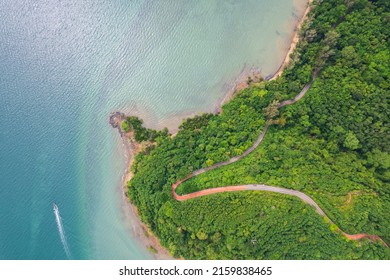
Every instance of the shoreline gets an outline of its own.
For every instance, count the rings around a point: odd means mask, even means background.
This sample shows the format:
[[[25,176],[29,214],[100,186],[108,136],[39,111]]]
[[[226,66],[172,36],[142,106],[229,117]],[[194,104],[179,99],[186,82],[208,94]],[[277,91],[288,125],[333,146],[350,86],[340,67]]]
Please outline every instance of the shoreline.
[[[314,0],[308,0],[306,7],[302,16],[298,21],[294,29],[294,32],[292,37],[290,46],[286,54],[282,63],[278,69],[270,78],[265,80],[271,81],[275,80],[277,78],[282,74],[284,70],[288,65],[290,61],[290,57],[296,48],[296,47],[300,40],[300,32],[303,24],[307,18],[309,13],[311,10],[311,5],[313,1]]]
[[[157,236],[150,230],[148,226],[141,221],[137,207],[129,201],[127,194],[127,182],[131,179],[133,175],[130,169],[136,155],[141,149],[141,145],[132,140],[131,134],[123,132],[119,124],[127,116],[119,112],[115,112],[110,115],[110,123],[113,128],[117,128],[123,143],[125,151],[126,163],[126,170],[122,178],[121,185],[124,204],[129,205],[132,211],[134,217],[132,227],[133,227],[134,235],[150,253],[154,257],[159,260],[170,259],[174,259],[165,247],[162,246]],[[214,114],[222,112],[222,106],[231,100],[237,92],[249,87],[254,82],[260,81],[261,77],[259,68],[252,67],[249,70],[244,68],[234,82],[232,88],[228,90],[212,111]],[[272,81],[279,77],[290,62],[290,56],[295,50],[300,38],[299,33],[302,27],[303,22],[307,19],[308,14],[311,10],[311,4],[314,0],[308,0],[303,15],[296,23],[290,46],[281,64],[276,72],[271,76],[263,79],[267,81]],[[178,114],[170,121],[174,123],[178,122],[181,123],[187,114]],[[179,129],[177,128],[169,128],[169,131],[175,133]],[[157,252],[151,252],[150,247],[152,247]],[[248,84],[248,79],[253,81]]]
[[[118,112],[113,112],[110,116],[110,120],[109,122],[113,128],[117,128],[121,139],[122,144],[124,147],[124,153],[126,160],[125,164],[126,168],[121,181],[121,188],[123,207],[124,211],[128,211],[127,207],[131,210],[130,217],[131,215],[133,234],[135,238],[142,243],[142,244],[155,259],[160,260],[174,259],[167,250],[161,245],[159,240],[156,235],[154,235],[146,224],[142,222],[139,216],[137,207],[129,201],[127,194],[127,182],[132,178],[133,174],[130,169],[134,161],[136,155],[141,150],[142,146],[134,140],[131,133],[126,133],[121,129],[120,124],[126,116],[125,114]],[[152,251],[154,248],[155,252]]]
[[[290,40],[290,45],[284,58],[276,72],[266,77],[261,77],[261,71],[258,67],[253,67],[249,69],[243,69],[234,82],[232,88],[226,92],[219,104],[214,107],[213,113],[220,113],[222,110],[222,106],[228,102],[234,97],[235,93],[249,87],[254,83],[258,83],[262,79],[266,81],[272,81],[279,77],[283,72],[285,68],[289,65],[291,59],[290,56],[295,50],[300,40],[300,32],[303,24],[307,18],[310,11],[313,0],[308,0],[302,16],[296,22],[292,36]],[[250,83],[246,82],[251,79]]]

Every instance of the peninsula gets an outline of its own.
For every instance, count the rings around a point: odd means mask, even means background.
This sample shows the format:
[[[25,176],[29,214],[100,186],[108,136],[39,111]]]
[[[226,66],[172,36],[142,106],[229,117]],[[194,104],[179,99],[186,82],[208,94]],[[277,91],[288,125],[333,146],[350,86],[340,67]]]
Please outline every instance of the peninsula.
[[[111,116],[111,124],[119,126],[122,134],[132,138],[132,143],[137,143],[137,154],[131,166],[127,195],[137,208],[140,218],[159,239],[172,256],[193,259],[389,259],[390,223],[390,165],[389,84],[390,76],[389,19],[390,5],[388,1],[344,0],[312,1],[312,7],[299,33],[300,39],[280,77],[263,81],[250,81],[248,87],[237,92],[218,114],[204,114],[186,120],[180,125],[178,133],[173,137],[167,130],[157,131],[143,127],[140,119],[134,116],[129,117],[118,113]]]

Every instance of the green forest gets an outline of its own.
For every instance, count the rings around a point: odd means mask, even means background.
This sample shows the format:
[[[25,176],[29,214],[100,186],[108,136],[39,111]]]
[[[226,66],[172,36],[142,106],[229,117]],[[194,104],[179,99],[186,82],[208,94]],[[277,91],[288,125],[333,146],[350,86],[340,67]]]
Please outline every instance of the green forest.
[[[262,143],[246,157],[230,165],[206,172],[187,181],[178,187],[177,194],[183,194],[215,187],[249,184],[264,184],[302,191],[314,199],[338,227],[349,234],[366,233],[377,235],[390,244],[390,127],[389,123],[390,73],[390,2],[385,0],[374,1],[360,0],[329,0],[325,1],[313,1],[311,11],[300,32],[300,40],[283,75],[272,81],[253,83],[247,88],[235,94],[234,98],[222,107],[221,113],[200,115],[184,121],[173,138],[167,130],[159,131],[144,128],[140,119],[131,116],[121,124],[125,131],[133,130],[137,141],[155,142],[148,149],[138,154],[131,168],[134,176],[128,183],[128,197],[137,206],[141,218],[173,256],[189,259],[390,259],[390,249],[380,243],[367,239],[352,241],[347,239],[311,207],[295,197],[260,191],[249,191],[216,194],[179,202],[172,197],[172,184],[198,169],[210,166],[241,154],[252,146],[268,121],[271,125]],[[295,97],[310,80],[317,74],[310,89],[301,101],[278,109],[275,104]]]

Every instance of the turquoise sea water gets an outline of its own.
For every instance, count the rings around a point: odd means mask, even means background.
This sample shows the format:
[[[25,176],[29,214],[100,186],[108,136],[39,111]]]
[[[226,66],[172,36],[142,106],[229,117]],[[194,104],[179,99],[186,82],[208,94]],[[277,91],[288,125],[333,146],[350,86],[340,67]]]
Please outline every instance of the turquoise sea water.
[[[302,0],[250,0],[246,1],[210,0],[199,1],[97,0],[74,1],[52,0],[0,0],[0,216],[0,259],[66,259],[52,206],[55,201],[58,205],[72,259],[146,259],[153,258],[134,236],[128,209],[124,204],[120,184],[125,165],[125,161],[119,136],[108,124],[108,116],[111,111],[118,110],[140,114],[148,125],[159,127],[176,123],[170,121],[174,115],[194,112],[211,111],[244,68],[259,67],[265,76],[276,71],[286,52],[297,16],[301,15],[306,2]]]

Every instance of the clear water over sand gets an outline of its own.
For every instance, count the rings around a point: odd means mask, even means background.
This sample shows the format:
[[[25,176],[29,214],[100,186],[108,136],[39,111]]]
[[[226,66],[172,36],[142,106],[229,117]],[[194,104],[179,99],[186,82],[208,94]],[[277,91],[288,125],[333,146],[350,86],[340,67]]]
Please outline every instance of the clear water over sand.
[[[10,1],[0,0],[0,111],[0,180],[0,259],[65,259],[66,255],[58,231],[52,204],[57,202],[72,257],[78,259],[138,259],[153,258],[134,236],[127,207],[124,203],[120,183],[126,165],[119,136],[108,124],[108,115],[113,109],[143,115],[146,124],[156,127],[167,125],[174,128],[173,116],[198,112],[212,111],[241,72],[257,66],[265,76],[275,72],[283,59],[289,45],[295,22],[302,13],[306,1],[279,0],[237,1],[215,0],[193,1],[131,1],[119,0],[81,1],[39,0],[35,1],[19,0]]]

